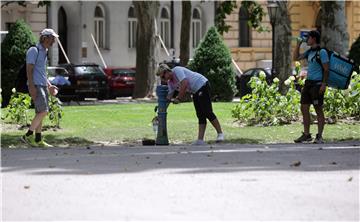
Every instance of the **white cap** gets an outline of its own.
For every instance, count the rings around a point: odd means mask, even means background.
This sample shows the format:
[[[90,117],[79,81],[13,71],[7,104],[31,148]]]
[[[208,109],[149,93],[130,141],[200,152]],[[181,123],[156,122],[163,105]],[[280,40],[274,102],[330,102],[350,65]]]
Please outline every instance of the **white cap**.
[[[40,35],[42,36],[51,35],[57,38],[59,37],[59,35],[55,33],[56,32],[52,29],[45,29],[41,31]]]

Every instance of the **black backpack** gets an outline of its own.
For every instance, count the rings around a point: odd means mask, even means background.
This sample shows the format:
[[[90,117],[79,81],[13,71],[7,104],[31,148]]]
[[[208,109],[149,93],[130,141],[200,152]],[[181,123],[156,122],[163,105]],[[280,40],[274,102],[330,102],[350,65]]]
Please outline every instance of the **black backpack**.
[[[26,66],[26,58],[25,61],[22,65],[19,71],[18,72],[17,78],[15,84],[15,88],[17,92],[26,93],[28,93],[27,77]],[[32,47],[36,47],[37,49],[37,56],[35,61],[35,65],[36,64],[38,57],[39,53],[39,49],[37,46],[33,45],[29,47],[27,51]]]

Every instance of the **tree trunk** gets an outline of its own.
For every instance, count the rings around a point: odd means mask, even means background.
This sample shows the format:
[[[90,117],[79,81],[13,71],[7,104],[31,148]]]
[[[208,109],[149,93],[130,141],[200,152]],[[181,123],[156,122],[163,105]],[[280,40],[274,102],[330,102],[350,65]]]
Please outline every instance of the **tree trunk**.
[[[274,64],[276,72],[276,76],[280,81],[280,92],[284,94],[287,90],[287,87],[282,83],[292,74],[291,65],[292,60],[291,47],[291,22],[289,14],[288,3],[287,1],[277,1],[278,7],[275,24],[275,58]]]
[[[349,35],[347,31],[347,25],[345,11],[345,1],[321,1],[320,3],[322,8],[321,19],[321,46],[337,52],[344,55],[348,52],[349,42]]]
[[[153,93],[155,78],[155,73],[157,65],[157,61],[156,57],[158,41],[155,34],[155,19],[157,16],[159,8],[159,1],[133,1],[137,17],[137,25],[136,48],[136,81],[135,88],[133,94],[133,98],[141,98],[149,96]]]
[[[190,38],[191,20],[191,2],[189,1],[183,1],[182,4],[182,16],[181,29],[180,48],[180,62],[182,66],[186,66],[188,62],[190,54],[190,50],[189,46],[190,42]]]

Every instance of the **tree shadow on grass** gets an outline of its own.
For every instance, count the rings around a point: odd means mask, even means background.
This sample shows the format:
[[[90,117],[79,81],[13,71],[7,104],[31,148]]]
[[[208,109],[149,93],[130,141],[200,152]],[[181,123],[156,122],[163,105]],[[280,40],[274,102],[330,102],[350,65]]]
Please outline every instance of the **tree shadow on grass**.
[[[81,147],[85,146],[94,145],[95,143],[84,138],[78,137],[58,137],[55,135],[44,135],[45,140],[50,144],[53,144],[57,146],[55,147]],[[1,147],[4,148],[29,148],[30,146],[22,142],[20,138],[23,134],[8,134],[4,133],[6,134],[1,134]]]

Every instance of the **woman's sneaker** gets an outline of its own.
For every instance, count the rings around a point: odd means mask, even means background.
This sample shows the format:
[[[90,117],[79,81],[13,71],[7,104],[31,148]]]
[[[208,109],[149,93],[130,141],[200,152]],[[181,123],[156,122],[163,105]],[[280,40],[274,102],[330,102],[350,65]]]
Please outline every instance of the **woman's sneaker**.
[[[324,141],[321,135],[317,134],[316,133],[316,138],[314,139],[314,143],[317,144],[323,144],[324,142]]]
[[[311,134],[306,134],[302,133],[302,135],[298,138],[293,141],[296,143],[300,143],[313,141],[312,140]]]
[[[207,143],[203,140],[197,140],[195,141],[190,145],[195,146],[207,145]]]
[[[223,133],[219,133],[217,136],[216,141],[217,143],[220,142],[224,141],[224,134]]]

